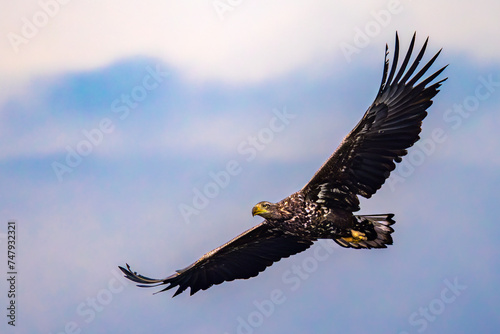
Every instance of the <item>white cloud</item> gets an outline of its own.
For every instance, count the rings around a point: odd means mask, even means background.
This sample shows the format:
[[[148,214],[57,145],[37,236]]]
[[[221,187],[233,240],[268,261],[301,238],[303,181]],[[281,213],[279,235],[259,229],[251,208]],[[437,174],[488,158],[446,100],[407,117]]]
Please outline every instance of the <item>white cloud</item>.
[[[267,1],[241,2],[230,11],[225,12],[222,21],[213,5],[216,1],[196,2],[154,1],[143,2],[138,6],[136,2],[113,0],[83,3],[74,1],[44,10],[40,3],[55,4],[57,0],[43,0],[4,5],[1,29],[0,51],[3,56],[0,71],[4,76],[26,76],[35,73],[86,69],[104,65],[125,57],[138,54],[156,56],[198,80],[210,79],[241,82],[265,79],[305,66],[326,61],[345,61],[339,46],[341,42],[353,43],[356,28],[369,29],[370,25],[382,27],[369,41],[392,42],[394,32],[397,28],[406,35],[416,30],[423,36],[430,35],[438,45],[478,58],[492,61],[500,56],[500,47],[494,41],[500,29],[496,15],[500,9],[500,3],[492,1],[461,2],[443,1],[437,3],[429,1],[376,1],[366,5],[345,1],[341,2],[319,1],[312,5],[308,2]],[[28,37],[14,48],[9,40],[14,34],[22,35],[23,26],[26,32],[27,21],[38,24]],[[389,8],[397,8],[387,19],[381,13]],[[45,13],[50,11],[53,17]]]

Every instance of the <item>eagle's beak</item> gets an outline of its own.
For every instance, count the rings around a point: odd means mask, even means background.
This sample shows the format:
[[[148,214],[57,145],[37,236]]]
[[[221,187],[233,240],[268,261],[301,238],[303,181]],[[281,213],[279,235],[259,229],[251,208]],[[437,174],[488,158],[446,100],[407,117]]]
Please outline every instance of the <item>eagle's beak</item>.
[[[259,215],[263,213],[267,213],[268,211],[263,208],[260,204],[256,204],[253,208],[252,211],[252,216]]]

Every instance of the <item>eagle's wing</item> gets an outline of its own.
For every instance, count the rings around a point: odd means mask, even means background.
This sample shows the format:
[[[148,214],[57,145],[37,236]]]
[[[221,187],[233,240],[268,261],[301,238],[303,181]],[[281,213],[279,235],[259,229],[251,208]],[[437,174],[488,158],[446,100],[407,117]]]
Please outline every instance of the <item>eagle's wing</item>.
[[[438,93],[440,85],[445,79],[428,86],[447,66],[440,69],[425,79],[419,81],[434,62],[441,50],[420,70],[414,74],[424,54],[427,44],[428,38],[409,69],[405,72],[410,59],[415,41],[414,34],[408,51],[399,69],[396,74],[399,51],[399,40],[396,34],[394,59],[389,73],[388,49],[387,45],[382,82],[374,102],[368,109],[361,120],[345,138],[337,149],[302,190],[306,197],[320,205],[332,208],[339,208],[351,211],[359,211],[359,201],[357,194],[369,198],[378,190],[395,167],[395,162],[400,162],[402,156],[407,154],[407,149],[418,140],[422,121],[427,115],[426,109],[432,104],[432,98]]]
[[[173,297],[190,287],[191,296],[199,290],[205,290],[215,284],[219,284],[225,281],[231,281],[235,279],[245,279],[254,277],[279,260],[303,251],[310,247],[313,241],[286,234],[278,229],[274,229],[264,222],[246,231],[225,244],[205,254],[194,263],[170,276],[163,279],[152,279],[133,272],[127,263],[127,269],[119,267],[128,279],[140,283],[142,287],[169,284],[161,292],[179,286]]]

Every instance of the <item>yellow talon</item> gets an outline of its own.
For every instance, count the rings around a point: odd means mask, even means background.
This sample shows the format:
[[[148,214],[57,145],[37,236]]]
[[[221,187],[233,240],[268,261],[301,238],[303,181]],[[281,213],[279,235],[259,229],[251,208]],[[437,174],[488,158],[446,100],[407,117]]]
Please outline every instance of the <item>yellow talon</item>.
[[[358,243],[359,242],[363,240],[367,240],[366,234],[358,231],[352,230],[351,229],[351,233],[352,237],[343,237],[342,239],[348,242]]]

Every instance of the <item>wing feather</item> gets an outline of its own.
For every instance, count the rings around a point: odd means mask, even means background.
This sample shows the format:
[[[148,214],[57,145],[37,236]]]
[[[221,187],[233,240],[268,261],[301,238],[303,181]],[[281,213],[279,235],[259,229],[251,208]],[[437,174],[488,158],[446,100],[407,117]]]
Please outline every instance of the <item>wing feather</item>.
[[[161,292],[175,287],[179,287],[173,296],[180,294],[189,287],[191,295],[200,290],[205,290],[212,286],[223,282],[254,277],[279,260],[305,250],[311,246],[314,240],[305,240],[296,236],[288,235],[281,231],[273,228],[264,222],[250,229],[218,248],[204,255],[194,263],[184,269],[178,270],[171,276],[161,279],[153,279],[133,272],[127,263],[127,268],[119,267],[128,279],[138,283],[143,287],[167,285]]]
[[[400,162],[407,151],[419,138],[422,120],[428,115],[426,109],[432,105],[432,98],[439,92],[438,88],[447,78],[431,84],[444,70],[445,66],[418,83],[424,76],[440,54],[440,49],[417,73],[416,71],[425,53],[428,42],[428,37],[410,66],[410,61],[413,51],[416,36],[414,33],[407,52],[399,69],[397,67],[399,56],[399,39],[396,33],[395,53],[389,73],[387,45],[382,80],[377,96],[360,121],[344,139],[338,148],[302,190],[309,199],[331,208],[339,208],[351,211],[359,211],[359,195],[369,198],[380,188],[395,168],[395,163]]]

